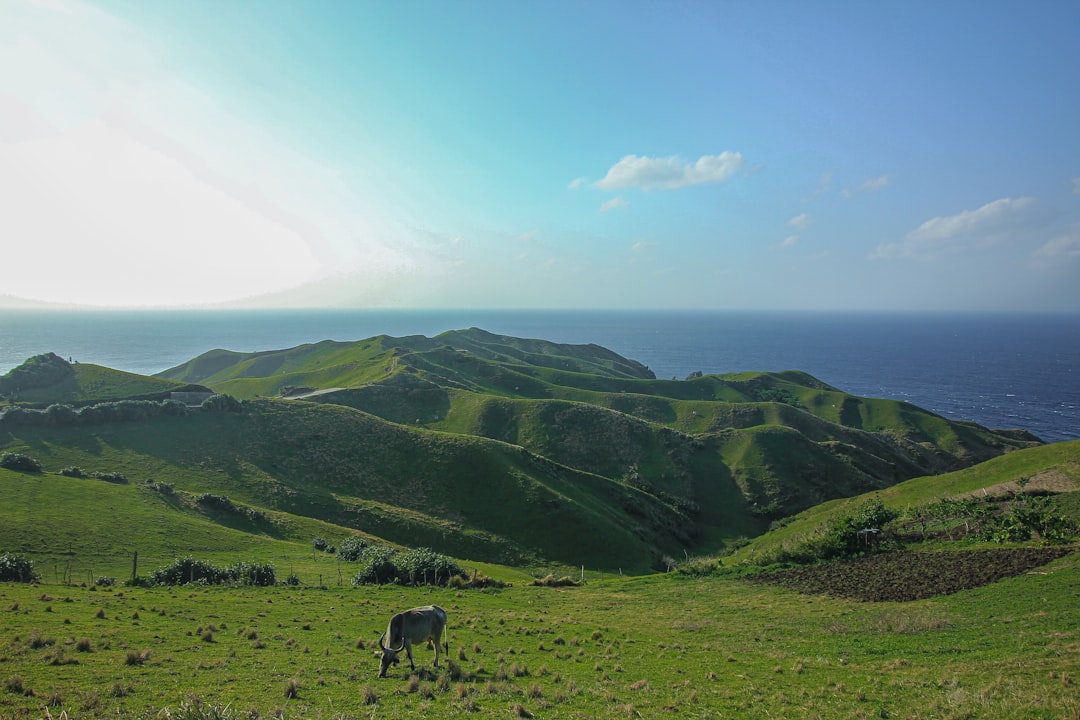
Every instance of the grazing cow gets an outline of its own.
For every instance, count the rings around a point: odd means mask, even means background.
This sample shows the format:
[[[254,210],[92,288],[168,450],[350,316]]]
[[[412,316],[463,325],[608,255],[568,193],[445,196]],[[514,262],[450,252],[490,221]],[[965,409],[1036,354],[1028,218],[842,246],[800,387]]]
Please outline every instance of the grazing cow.
[[[385,677],[389,666],[399,662],[398,654],[404,649],[410,662],[411,669],[415,670],[412,653],[412,645],[429,641],[433,642],[435,651],[435,667],[439,666],[440,643],[447,621],[446,611],[437,606],[424,606],[415,608],[396,614],[390,619],[386,631],[380,636],[379,643],[381,650],[381,665],[378,677]],[[383,643],[383,638],[389,635],[389,645]],[[442,647],[448,654],[448,642]]]

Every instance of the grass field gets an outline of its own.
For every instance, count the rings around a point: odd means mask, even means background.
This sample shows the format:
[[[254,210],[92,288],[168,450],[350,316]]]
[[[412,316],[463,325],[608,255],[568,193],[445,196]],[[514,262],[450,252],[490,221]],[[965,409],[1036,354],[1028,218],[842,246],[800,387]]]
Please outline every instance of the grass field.
[[[100,588],[58,585],[0,584],[0,716],[7,717],[221,717],[349,718],[358,717],[491,717],[614,718],[631,717],[966,718],[1076,718],[1080,712],[1080,599],[1077,594],[1080,555],[1073,553],[1033,573],[955,595],[906,603],[869,603],[807,595],[732,578],[693,578],[671,575],[587,583],[584,587],[555,589],[523,586],[487,591],[407,588]],[[377,641],[390,613],[430,602],[449,611],[449,662],[435,670],[431,650],[416,648],[417,673],[403,664],[378,681]]]

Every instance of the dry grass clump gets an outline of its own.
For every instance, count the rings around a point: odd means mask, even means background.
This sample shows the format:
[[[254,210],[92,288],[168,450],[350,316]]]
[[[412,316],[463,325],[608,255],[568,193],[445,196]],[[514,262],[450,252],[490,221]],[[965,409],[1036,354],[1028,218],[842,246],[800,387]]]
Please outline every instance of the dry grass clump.
[[[285,684],[284,696],[289,699],[295,699],[299,697],[300,684],[298,679],[292,678]]]
[[[140,652],[136,651],[128,651],[125,660],[125,664],[129,666],[140,666],[145,664],[151,656],[151,649],[146,649]]]
[[[556,578],[553,574],[549,574],[542,578],[538,578],[529,583],[530,586],[553,587],[577,587],[581,586],[581,582],[568,576],[564,576],[560,578]]]
[[[501,588],[510,587],[511,584],[486,576],[474,570],[470,577],[459,575],[452,576],[447,584],[450,589],[472,589],[495,588]]]

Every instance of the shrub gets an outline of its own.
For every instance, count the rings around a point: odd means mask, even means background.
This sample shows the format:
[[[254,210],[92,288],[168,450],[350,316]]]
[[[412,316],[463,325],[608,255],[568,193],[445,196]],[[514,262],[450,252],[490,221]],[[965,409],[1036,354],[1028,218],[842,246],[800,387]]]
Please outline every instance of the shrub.
[[[153,571],[150,575],[150,582],[159,585],[180,585],[193,583],[211,585],[218,585],[232,583],[243,585],[267,586],[276,584],[276,570],[272,564],[257,562],[242,562],[223,568],[217,567],[207,562],[185,558],[174,561],[170,566]]]
[[[272,586],[276,584],[276,571],[274,566],[268,563],[252,562],[253,563],[240,562],[226,570],[232,581],[242,585],[265,586]]]
[[[41,577],[34,569],[33,562],[23,555],[0,554],[0,581],[37,582]]]
[[[227,512],[233,513],[237,512],[237,508],[233,502],[226,496],[221,496],[208,493],[204,493],[196,497],[196,502],[200,505],[218,509]]]
[[[90,473],[93,478],[109,482],[121,484],[127,484],[127,479],[124,474],[117,472],[110,472],[106,473],[100,472]]]
[[[52,404],[44,412],[47,423],[51,425],[73,425],[77,423],[79,418],[78,412],[71,406],[63,404]]]
[[[416,548],[400,553],[394,558],[399,578],[409,583],[436,584],[443,585],[447,584],[452,576],[464,575],[464,571],[448,557],[434,552],[428,548]]]
[[[360,567],[352,580],[354,585],[392,583],[398,578],[397,568],[394,562],[395,551],[391,547],[373,545],[363,549],[359,558]]]
[[[75,478],[85,478],[89,477],[86,471],[80,467],[72,466],[63,468],[58,473],[63,476]]]
[[[340,542],[338,554],[341,559],[348,561],[355,561],[359,559],[362,552],[369,544],[366,540],[358,536],[351,536]]]
[[[163,415],[170,416],[184,416],[187,412],[187,406],[179,400],[168,399],[161,402],[161,411]]]
[[[203,410],[215,412],[240,412],[242,408],[241,402],[229,395],[221,394],[216,394],[208,398],[202,402],[201,407]]]
[[[40,462],[35,459],[21,453],[5,452],[0,455],[0,467],[15,470],[29,472],[41,472],[42,468]]]
[[[116,580],[114,577],[102,576],[95,579],[95,585],[101,587],[110,587],[116,584]]]
[[[149,576],[155,585],[180,585],[199,582],[207,584],[222,584],[225,580],[225,572],[204,561],[197,561],[190,558],[177,559],[170,565],[152,572]]]
[[[764,553],[756,563],[762,565],[787,562],[806,563],[852,556],[874,549],[880,533],[866,534],[861,531],[870,530],[879,531],[899,517],[900,512],[887,508],[879,499],[873,498],[860,505],[850,514],[835,517],[825,525],[819,527],[816,536],[801,543],[791,550],[784,548],[771,553]]]

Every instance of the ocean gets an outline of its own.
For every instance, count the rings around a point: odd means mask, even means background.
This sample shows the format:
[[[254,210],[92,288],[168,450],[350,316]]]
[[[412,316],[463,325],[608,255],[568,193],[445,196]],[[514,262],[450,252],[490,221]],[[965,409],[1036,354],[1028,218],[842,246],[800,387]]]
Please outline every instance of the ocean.
[[[479,327],[494,333],[574,344],[596,343],[649,366],[659,378],[684,378],[689,374],[800,369],[844,391],[860,396],[901,399],[955,420],[970,420],[992,428],[1023,428],[1050,442],[1080,439],[1080,314],[860,313],[715,311],[357,310],[283,311],[56,311],[0,310],[0,375],[31,356],[52,351],[63,357],[142,374],[155,374],[215,348],[247,352],[280,349],[327,339],[349,342],[374,336],[435,335],[447,330]]]

